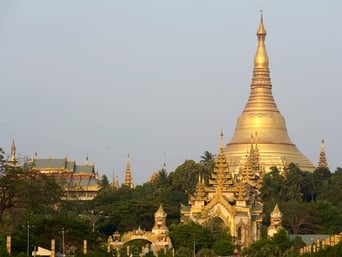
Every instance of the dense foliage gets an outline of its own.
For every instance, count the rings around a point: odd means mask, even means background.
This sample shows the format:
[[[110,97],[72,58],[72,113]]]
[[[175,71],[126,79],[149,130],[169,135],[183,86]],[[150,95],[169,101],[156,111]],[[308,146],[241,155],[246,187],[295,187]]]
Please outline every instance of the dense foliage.
[[[224,230],[216,231],[192,223],[180,224],[180,204],[186,204],[189,196],[194,190],[200,173],[207,182],[213,167],[214,155],[208,152],[204,153],[199,163],[188,159],[169,174],[164,169],[156,172],[150,181],[131,189],[123,186],[118,189],[111,186],[106,176],[102,176],[101,183],[102,189],[96,198],[91,201],[69,202],[61,201],[62,190],[52,178],[17,167],[9,166],[2,150],[0,148],[0,256],[6,256],[5,245],[5,235],[12,235],[12,256],[26,256],[28,229],[30,233],[29,250],[38,245],[50,249],[50,241],[53,237],[56,241],[56,251],[61,252],[62,230],[65,237],[67,252],[76,256],[82,256],[83,239],[88,241],[88,256],[108,256],[105,245],[107,238],[115,232],[123,233],[139,227],[150,231],[154,223],[154,213],[162,203],[167,215],[167,222],[177,257],[192,257],[195,253],[197,257],[224,256],[233,254],[235,246],[228,232]],[[269,226],[269,214],[277,202],[283,214],[283,225],[285,230],[278,233],[271,239],[263,238],[244,251],[244,256],[295,256],[303,242],[299,237],[290,242],[285,231],[291,234],[339,234],[342,230],[342,169],[338,168],[333,174],[326,168],[319,168],[312,173],[303,171],[291,163],[283,172],[275,168],[264,175],[260,195],[264,202],[264,227]],[[341,246],[339,245],[309,256],[336,256]],[[138,253],[144,243],[136,241],[131,246]],[[172,252],[160,253],[160,257],[170,257]]]

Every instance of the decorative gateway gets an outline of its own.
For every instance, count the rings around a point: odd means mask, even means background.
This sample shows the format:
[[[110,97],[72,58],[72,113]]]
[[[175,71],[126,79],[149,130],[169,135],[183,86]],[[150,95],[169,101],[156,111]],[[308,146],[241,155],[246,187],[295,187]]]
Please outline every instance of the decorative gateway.
[[[208,226],[213,229],[217,226],[227,228],[235,241],[236,246],[241,249],[249,245],[260,238],[263,206],[258,197],[261,179],[263,173],[263,169],[259,163],[259,154],[257,144],[252,142],[250,149],[245,161],[244,165],[240,165],[239,173],[233,174],[230,170],[224,153],[223,144],[223,135],[221,132],[219,153],[215,161],[215,166],[207,187],[205,184],[203,177],[199,175],[199,178],[194,195],[190,197],[188,206],[181,206],[181,222],[193,221],[202,225]]]

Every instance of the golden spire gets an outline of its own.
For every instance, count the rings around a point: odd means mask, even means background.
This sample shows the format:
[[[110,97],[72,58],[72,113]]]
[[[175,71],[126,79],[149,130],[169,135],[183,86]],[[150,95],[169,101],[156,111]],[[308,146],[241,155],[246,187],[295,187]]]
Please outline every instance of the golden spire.
[[[162,204],[161,203],[158,209],[155,213],[155,216],[162,215],[160,216],[164,216],[166,214],[163,208]]]
[[[16,148],[14,138],[13,139],[11,147],[10,163],[12,165],[16,165]]]
[[[328,165],[326,157],[325,148],[325,142],[323,138],[322,137],[321,145],[320,156],[318,164],[319,169],[320,168],[329,168]]]
[[[278,204],[276,204],[273,210],[270,214],[271,218],[275,218],[276,217],[281,218],[283,215],[279,208]]]
[[[205,189],[204,178],[202,172],[200,172],[198,178],[198,182],[197,182],[194,194],[195,198],[199,199],[203,199],[205,196]]]
[[[261,10],[261,16],[259,28],[257,32],[258,40],[258,47],[255,55],[254,62],[254,67],[257,68],[268,68],[269,66],[269,62],[268,57],[265,46],[265,42],[266,34],[267,34],[264,28],[263,21],[263,15]]]
[[[166,157],[166,153],[163,153],[164,159],[164,161],[162,169],[163,171],[167,172],[166,158],[165,155]]]
[[[283,159],[290,163],[294,163],[300,168],[306,171],[313,171],[315,167],[297,148],[292,142],[287,132],[286,123],[276,104],[272,94],[272,85],[270,76],[269,61],[265,44],[266,32],[263,19],[263,14],[261,13],[259,28],[257,32],[258,44],[254,59],[253,75],[250,87],[251,88],[249,98],[245,107],[237,121],[234,134],[231,140],[224,149],[227,161],[232,170],[237,171],[241,162],[241,158],[244,158],[246,149],[248,149],[251,142],[250,132],[257,131],[254,138],[259,143],[253,147],[257,146],[257,150],[259,154],[260,162],[266,171],[275,166],[279,168],[283,168]]]
[[[133,180],[131,172],[130,157],[129,153],[128,155],[128,158],[126,166],[125,177],[125,184],[124,182],[125,186],[126,186],[130,188],[134,188]]]
[[[224,186],[233,184],[233,178],[231,173],[229,169],[229,166],[226,159],[223,148],[223,133],[221,130],[220,137],[220,147],[219,152],[214,162],[214,170],[211,175],[211,179],[212,178],[209,182],[209,184],[219,186],[217,187],[222,187]]]
[[[220,141],[219,143],[220,147],[220,151],[222,149],[223,151],[223,131],[221,129],[220,137]]]

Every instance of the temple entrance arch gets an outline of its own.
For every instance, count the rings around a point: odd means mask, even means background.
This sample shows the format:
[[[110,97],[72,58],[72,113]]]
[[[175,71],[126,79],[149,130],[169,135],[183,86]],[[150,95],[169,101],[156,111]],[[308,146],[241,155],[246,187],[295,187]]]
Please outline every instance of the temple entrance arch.
[[[152,242],[147,240],[141,239],[133,239],[131,240],[126,242],[123,246],[121,252],[122,253],[125,255],[133,257],[139,257],[149,253],[153,253]]]
[[[172,243],[170,238],[168,235],[168,229],[166,225],[166,215],[161,204],[159,208],[154,214],[155,218],[155,224],[151,231],[147,231],[143,230],[139,227],[138,229],[131,231],[125,233],[121,236],[119,232],[115,232],[113,235],[108,237],[108,241],[107,248],[108,252],[114,251],[117,253],[117,257],[120,257],[121,250],[125,247],[123,246],[126,245],[126,255],[131,257],[131,252],[127,244],[128,243],[135,240],[144,240],[150,242],[150,244],[146,244],[141,250],[141,256],[149,252],[153,252],[154,255],[158,255],[159,250],[164,250],[165,254],[167,249],[172,249]]]
[[[149,252],[153,252],[156,256],[160,250],[164,250],[166,253],[166,249],[172,247],[172,243],[170,237],[166,234],[155,234],[150,231],[145,231],[138,228],[137,230],[131,231],[124,233],[122,236],[117,232],[112,235],[114,236],[109,238],[108,242],[108,251],[114,250],[118,253],[120,253],[122,249],[126,247],[126,255],[131,256],[132,250],[127,244],[132,241],[137,240],[144,240],[149,242],[142,247],[140,253],[143,255]],[[111,240],[112,237],[115,240]]]
[[[219,234],[223,235],[225,233],[230,235],[231,234],[230,227],[228,227],[224,221],[219,217],[213,217],[208,220],[207,227],[211,232],[215,234]]]

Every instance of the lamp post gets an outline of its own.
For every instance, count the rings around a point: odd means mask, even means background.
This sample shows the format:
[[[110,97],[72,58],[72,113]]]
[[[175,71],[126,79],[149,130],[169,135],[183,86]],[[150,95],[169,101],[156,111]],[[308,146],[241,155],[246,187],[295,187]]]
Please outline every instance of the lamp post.
[[[31,226],[29,221],[27,221],[27,226],[26,224],[27,230],[27,256],[30,256],[30,228],[34,227],[32,224]]]
[[[196,246],[195,233],[193,233],[193,257],[197,256],[196,255],[196,251],[195,253],[196,249]]]
[[[62,237],[62,256],[65,257],[65,231],[63,227],[61,231]]]
[[[97,213],[96,213],[92,210],[90,211],[91,215],[92,228],[92,232],[95,232],[95,224],[102,215],[103,211],[101,211]]]

